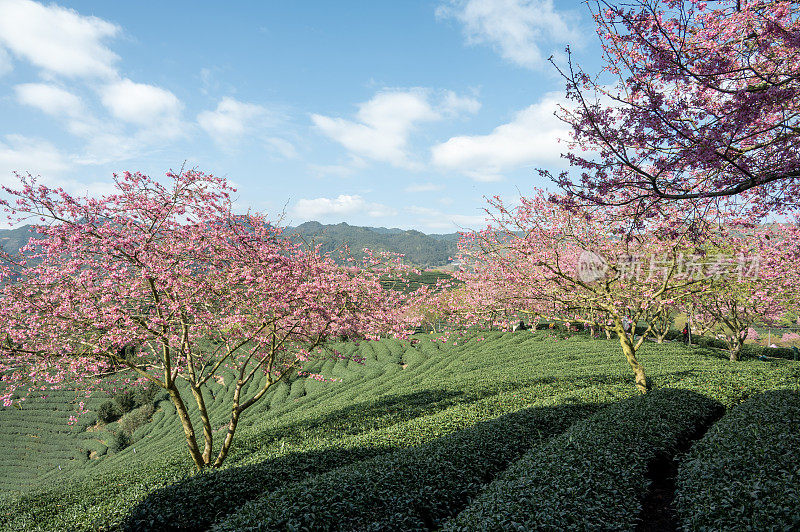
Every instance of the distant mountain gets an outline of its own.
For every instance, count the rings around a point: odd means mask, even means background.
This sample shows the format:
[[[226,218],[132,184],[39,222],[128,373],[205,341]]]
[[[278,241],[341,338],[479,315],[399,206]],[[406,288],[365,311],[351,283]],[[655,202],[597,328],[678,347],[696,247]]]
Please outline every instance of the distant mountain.
[[[396,228],[352,226],[346,223],[331,225],[324,225],[318,222],[307,222],[295,227],[285,228],[285,234],[298,238],[310,244],[320,244],[322,252],[336,251],[347,245],[352,253],[358,257],[364,248],[376,251],[389,251],[403,254],[407,263],[420,267],[429,268],[447,265],[457,252],[458,233],[428,235],[415,230],[405,230]],[[7,253],[14,253],[24,246],[33,234],[29,225],[9,230],[0,230],[0,245]]]
[[[26,244],[31,237],[36,235],[32,232],[30,224],[18,228],[7,230],[0,230],[0,247],[9,254],[13,254]]]
[[[427,236],[436,240],[443,241],[452,242],[457,243],[460,237],[459,233],[449,233],[445,234],[431,234],[427,235]]]
[[[372,227],[365,227],[379,234],[400,234],[406,231],[398,228],[373,227]],[[306,222],[309,223],[319,223],[317,222]]]
[[[295,227],[286,228],[286,233],[320,245],[323,252],[328,252],[340,249],[346,244],[354,255],[366,248],[376,251],[389,251],[403,254],[407,263],[422,267],[434,267],[447,265],[457,252],[458,233],[428,235],[415,230],[404,230],[396,228],[352,226],[346,223],[324,225],[318,222],[307,222]]]

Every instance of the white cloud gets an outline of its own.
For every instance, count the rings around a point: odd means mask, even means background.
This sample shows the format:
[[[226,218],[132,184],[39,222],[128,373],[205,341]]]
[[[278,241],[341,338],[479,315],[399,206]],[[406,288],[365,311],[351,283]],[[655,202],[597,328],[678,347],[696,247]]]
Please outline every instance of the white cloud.
[[[101,100],[112,115],[124,121],[137,125],[152,128],[156,126],[160,129],[171,126],[178,121],[182,105],[176,96],[170,91],[151,85],[133,82],[129,79],[125,79],[105,86],[100,89]]]
[[[407,192],[412,193],[429,192],[440,191],[445,188],[443,185],[431,183],[415,183],[410,185],[404,189]]]
[[[142,155],[146,150],[161,149],[170,141],[185,135],[187,129],[181,119],[182,103],[171,91],[121,77],[116,68],[118,57],[106,45],[106,41],[120,33],[122,28],[98,18],[83,16],[75,11],[51,4],[47,6],[27,0],[0,0],[0,70],[8,66],[7,48],[15,57],[42,69],[41,77],[49,82],[19,84],[14,87],[17,102],[34,107],[57,118],[69,133],[87,142],[81,154],[72,156],[71,162],[81,164],[100,164],[116,162]],[[95,102],[77,97],[87,89],[95,91],[107,112],[92,112]],[[68,86],[58,75],[78,78]],[[17,158],[19,150],[12,156],[7,149],[6,158]],[[57,160],[45,157],[45,162]]]
[[[552,0],[451,0],[437,7],[436,14],[442,18],[453,18],[461,23],[468,43],[473,44],[488,44],[494,47],[504,59],[527,68],[538,68],[543,65],[545,56],[540,48],[545,43],[562,43],[579,41],[581,36],[569,23],[565,14],[555,9]]]
[[[478,112],[481,108],[481,104],[477,99],[466,96],[460,96],[452,91],[445,91],[442,106],[443,112],[449,116],[455,116],[464,113],[468,113],[473,114]]]
[[[386,162],[402,167],[413,167],[406,150],[410,133],[421,122],[437,120],[441,117],[429,104],[427,94],[418,90],[400,91],[381,92],[367,102],[360,104],[356,122],[339,118],[332,118],[317,114],[312,114],[312,120],[317,128],[324,134],[339,143],[353,153],[374,160]]]
[[[116,73],[114,65],[119,57],[104,45],[104,40],[116,36],[121,29],[116,25],[93,16],[82,16],[75,11],[54,5],[45,6],[29,0],[3,0],[0,4],[0,43],[10,50],[17,56],[25,59],[48,72],[73,77],[113,77]]]
[[[323,197],[312,199],[299,199],[292,211],[296,216],[308,220],[324,219],[334,216],[339,217],[357,214],[365,214],[370,217],[390,216],[396,214],[395,210],[382,204],[366,202],[360,195],[340,195],[335,198],[327,198]]]
[[[82,154],[74,160],[82,164],[94,165],[114,163],[150,155],[155,151],[164,149],[171,142],[185,135],[186,125],[176,116],[165,115],[146,126],[133,125],[133,129],[120,120],[108,120],[87,114],[71,118],[67,123],[68,131],[78,137],[85,139],[86,143]]]
[[[566,151],[566,144],[559,143],[559,139],[569,140],[569,130],[566,125],[553,115],[559,105],[565,105],[563,97],[560,93],[548,93],[537,103],[517,113],[512,121],[497,127],[488,135],[456,136],[432,148],[432,162],[440,168],[459,172],[477,181],[496,181],[502,179],[502,172],[529,165],[562,165],[561,152]]]
[[[29,173],[33,175],[41,175],[46,178],[51,178],[70,169],[72,165],[69,159],[50,143],[40,139],[35,139],[19,135],[7,135],[0,143],[0,183],[7,184],[17,184],[14,172],[22,174]]]
[[[351,154],[349,158],[349,162],[345,164],[332,164],[328,165],[310,164],[307,167],[318,177],[336,176],[342,178],[352,176],[356,171],[368,167],[367,163],[361,158]]]
[[[157,137],[150,136],[145,130],[130,136],[112,127],[106,127],[101,123],[93,122],[73,122],[72,125],[76,128],[80,127],[84,128],[81,134],[87,141],[83,154],[75,160],[79,163],[89,165],[99,165],[119,162],[132,159],[141,156],[143,152],[158,142]]]
[[[477,215],[470,215],[446,213],[437,210],[424,207],[414,206],[410,206],[406,210],[415,215],[417,223],[416,225],[424,227],[428,230],[447,232],[474,229],[483,229],[487,224],[485,214]]]
[[[142,150],[163,145],[163,141],[174,138],[181,133],[179,114],[180,107],[166,90],[164,99],[168,105],[149,104],[146,98],[136,98],[135,91],[128,100],[124,90],[113,90],[108,87],[101,87],[102,96],[107,97],[107,103],[112,114],[129,114],[138,108],[141,120],[137,117],[132,130],[126,127],[125,121],[104,119],[87,111],[82,101],[74,94],[54,85],[38,83],[16,85],[15,89],[17,100],[21,103],[35,107],[57,118],[71,134],[87,141],[83,154],[73,157],[74,162],[82,164],[101,164],[125,160],[141,154]],[[156,96],[163,96],[159,89],[145,85],[143,87],[156,89]]]
[[[412,159],[409,153],[409,140],[412,132],[422,123],[435,121],[465,113],[475,113],[480,107],[480,103],[474,98],[458,95],[451,91],[434,91],[418,88],[405,90],[386,90],[379,92],[369,101],[359,104],[355,121],[316,114],[310,116],[317,129],[325,135],[348,149],[351,155],[388,163],[402,168],[417,169],[421,166]]]
[[[284,139],[276,137],[269,137],[264,140],[268,148],[282,157],[286,159],[296,159],[298,155],[296,148],[292,143]]]
[[[212,138],[215,142],[223,146],[229,146],[233,144],[246,134],[265,124],[272,125],[275,121],[273,114],[266,108],[260,105],[242,102],[229,97],[224,97],[214,111],[204,111],[198,114],[197,119],[199,124]]]
[[[10,57],[4,48],[0,47],[0,77],[12,71],[13,67]]]
[[[356,170],[350,166],[344,165],[327,165],[309,164],[308,168],[315,176],[320,178],[328,176],[345,177],[351,176]]]
[[[15,86],[15,90],[18,102],[35,107],[48,114],[56,116],[74,116],[78,115],[82,112],[83,106],[81,101],[78,97],[71,93],[54,85],[39,83],[29,83]]]

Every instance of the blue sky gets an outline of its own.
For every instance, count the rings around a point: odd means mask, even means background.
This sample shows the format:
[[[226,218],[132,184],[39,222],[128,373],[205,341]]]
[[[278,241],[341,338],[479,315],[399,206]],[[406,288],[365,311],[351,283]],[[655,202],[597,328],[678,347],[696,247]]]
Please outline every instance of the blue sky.
[[[285,214],[284,222],[295,224],[308,220],[418,229],[427,233],[482,227],[484,197],[498,195],[510,199],[541,183],[535,168],[562,168],[564,126],[551,115],[563,98],[564,85],[546,59],[571,45],[579,62],[593,72],[599,67],[599,50],[588,11],[579,1],[497,0],[370,2],[229,2],[133,2],[0,0],[0,184],[14,184],[14,170],[41,175],[41,181],[77,193],[101,194],[109,190],[111,173],[131,170],[158,176],[183,164],[229,178],[238,188],[237,208]]]

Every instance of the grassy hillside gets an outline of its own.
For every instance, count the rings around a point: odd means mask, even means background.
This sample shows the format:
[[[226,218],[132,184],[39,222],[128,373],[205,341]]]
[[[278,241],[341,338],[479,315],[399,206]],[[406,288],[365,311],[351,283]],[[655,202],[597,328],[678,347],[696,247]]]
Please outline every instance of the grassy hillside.
[[[0,440],[9,451],[0,455],[0,527],[5,530],[75,530],[126,526],[132,530],[147,527],[224,527],[263,518],[274,506],[301,501],[297,494],[312,489],[324,494],[329,481],[339,495],[371,492],[368,486],[408,495],[395,503],[405,522],[441,523],[454,516],[516,460],[546,448],[546,444],[576,422],[597,414],[602,407],[636,395],[628,368],[616,342],[578,336],[564,338],[547,331],[513,333],[482,333],[466,338],[453,336],[445,343],[437,337],[421,336],[416,345],[394,340],[339,344],[334,347],[345,352],[357,351],[367,360],[363,366],[350,362],[326,362],[319,370],[343,381],[329,384],[301,378],[273,390],[260,404],[247,411],[224,471],[194,475],[174,410],[167,401],[158,402],[152,421],[137,430],[130,447],[89,458],[86,440],[99,438],[82,429],[93,426],[92,414],[73,428],[65,424],[72,397],[54,395],[29,401],[22,409],[0,409]],[[655,389],[671,387],[690,391],[730,408],[766,389],[800,389],[800,364],[788,360],[728,362],[723,352],[671,343],[645,345],[640,355]],[[421,464],[419,470],[438,475],[436,500],[449,501],[439,507],[420,510],[420,502],[432,498],[428,482],[395,476],[393,463]],[[226,386],[220,383],[208,396],[215,428],[222,428],[227,401]],[[355,512],[352,523],[374,512],[370,502],[357,497],[342,503]],[[474,456],[475,472],[467,474],[455,461],[460,456]],[[299,511],[322,511],[322,499],[313,499],[318,508],[298,507]],[[349,489],[340,489],[339,479],[348,479]],[[106,398],[94,398],[91,406],[96,408]]]

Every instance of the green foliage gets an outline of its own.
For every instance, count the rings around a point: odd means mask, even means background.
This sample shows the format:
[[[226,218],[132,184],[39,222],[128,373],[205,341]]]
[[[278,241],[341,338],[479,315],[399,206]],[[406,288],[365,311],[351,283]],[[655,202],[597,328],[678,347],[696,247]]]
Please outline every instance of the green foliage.
[[[122,413],[118,403],[109,400],[103,403],[99,408],[97,412],[97,416],[99,420],[105,423],[111,423],[119,419]]]
[[[343,360],[326,364],[325,374],[344,380],[329,384],[300,378],[272,390],[242,418],[231,453],[223,470],[196,475],[187,456],[185,440],[173,405],[157,391],[152,419],[133,431],[133,443],[122,450],[89,460],[81,442],[91,439],[111,444],[114,434],[127,426],[125,417],[99,431],[91,427],[94,413],[83,415],[73,427],[65,423],[75,408],[75,392],[56,392],[25,402],[22,410],[0,407],[0,489],[0,530],[93,530],[119,527],[124,520],[138,516],[144,530],[151,520],[172,519],[170,527],[197,528],[197,523],[215,523],[247,501],[335,469],[431,442],[453,434],[467,434],[479,424],[524,409],[558,408],[569,405],[593,408],[635,395],[628,368],[616,341],[592,340],[586,335],[528,331],[514,334],[480,333],[467,337],[453,336],[449,343],[433,342],[431,336],[419,336],[415,347],[404,341],[344,342],[327,346],[346,354],[359,354],[367,360],[364,366]],[[732,365],[725,354],[709,348],[687,348],[679,343],[645,344],[639,353],[654,387],[671,387],[692,390],[731,406],[773,387],[800,388],[800,366],[795,362],[746,360]],[[229,374],[204,398],[209,406],[217,446],[220,442],[231,403]],[[89,409],[96,412],[106,397],[87,398]],[[321,370],[322,363],[307,370]]]
[[[10,494],[42,484],[42,479],[49,474],[63,473],[59,469],[81,469],[85,467],[88,459],[88,451],[81,448],[81,441],[89,435],[84,430],[96,422],[96,415],[92,412],[81,415],[73,425],[68,424],[69,416],[76,413],[78,401],[85,401],[88,408],[95,410],[105,398],[86,398],[68,390],[49,391],[46,397],[33,395],[18,406],[0,407],[0,480],[0,492]]]
[[[95,453],[95,457],[104,456],[108,450],[108,446],[101,441],[94,439],[81,440],[80,447],[90,453]]]
[[[296,237],[303,242],[319,244],[323,253],[341,250],[346,244],[356,257],[361,257],[361,251],[365,248],[375,251],[390,251],[403,254],[407,263],[421,267],[431,267],[447,264],[457,253],[458,234],[434,235],[427,235],[415,230],[406,230],[351,226],[346,223],[323,225],[318,222],[307,222],[293,228],[286,228],[285,234]]]
[[[125,414],[131,411],[137,406],[136,396],[137,394],[135,389],[127,389],[114,396],[114,400],[118,406],[121,413]]]
[[[145,404],[126,414],[119,420],[119,428],[120,432],[124,433],[130,438],[139,427],[150,421],[155,409],[152,404]]]
[[[149,404],[153,404],[158,401],[163,400],[168,398],[168,393],[156,384],[148,383],[148,384],[134,388],[134,398],[136,406],[141,406]]]
[[[125,530],[161,529],[176,528],[188,529],[209,527],[214,521],[235,509],[237,502],[254,498],[266,490],[273,489],[287,482],[287,479],[299,479],[309,475],[329,470],[342,464],[367,458],[375,454],[374,449],[366,448],[331,449],[286,455],[258,464],[217,471],[209,471],[192,476],[180,482],[159,489],[151,493],[131,511],[122,525]]]
[[[402,280],[388,278],[381,281],[381,285],[386,289],[391,289],[406,292],[412,292],[423,286],[434,289],[438,281],[443,280],[448,280],[455,285],[460,285],[464,283],[456,279],[449,273],[432,270],[428,270],[417,274],[411,274]]]
[[[115,432],[110,440],[108,447],[109,451],[113,453],[119,452],[128,447],[132,442],[132,438],[130,434],[122,430],[118,430],[120,431]]]
[[[756,358],[766,356],[766,357],[781,358],[789,360],[793,359],[793,351],[789,348],[772,348],[764,346],[751,344],[744,344],[739,355],[740,359]],[[693,343],[699,347],[708,348],[713,348],[721,350],[727,350],[727,345],[723,340],[704,336],[699,337],[693,337]]]
[[[490,420],[419,446],[391,453],[313,477],[301,483],[291,484],[243,506],[233,515],[216,526],[213,530],[272,529],[307,529],[372,530],[393,528],[407,530],[437,527],[441,520],[458,512],[477,493],[481,486],[532,445],[567,428],[570,424],[588,411],[586,407],[564,407],[527,409]]]
[[[98,420],[98,415],[94,412],[87,412],[80,416],[77,421],[75,427],[75,431],[82,432],[86,430],[91,426],[96,424]]]
[[[485,489],[479,497],[455,519],[445,525],[444,530],[484,530],[533,529],[566,530],[577,526],[583,529],[634,530],[649,483],[646,477],[648,464],[660,456],[669,456],[697,430],[712,422],[722,411],[722,405],[699,394],[683,390],[660,389],[643,396],[622,401],[575,425],[563,434],[540,446],[534,448]]]
[[[768,391],[750,399],[730,411],[693,447],[679,466],[675,504],[682,526],[691,530],[800,530],[800,415],[800,396],[796,390]]]

